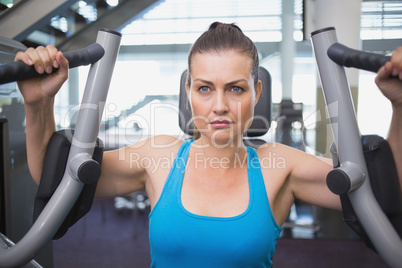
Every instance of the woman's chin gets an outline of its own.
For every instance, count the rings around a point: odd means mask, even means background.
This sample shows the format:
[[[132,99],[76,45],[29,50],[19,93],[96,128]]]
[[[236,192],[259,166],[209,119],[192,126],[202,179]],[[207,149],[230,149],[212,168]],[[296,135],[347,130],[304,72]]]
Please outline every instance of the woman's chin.
[[[222,148],[227,147],[237,147],[239,143],[240,145],[242,140],[242,136],[239,137],[238,135],[233,135],[233,133],[228,131],[217,131],[212,134],[209,139],[212,144]]]

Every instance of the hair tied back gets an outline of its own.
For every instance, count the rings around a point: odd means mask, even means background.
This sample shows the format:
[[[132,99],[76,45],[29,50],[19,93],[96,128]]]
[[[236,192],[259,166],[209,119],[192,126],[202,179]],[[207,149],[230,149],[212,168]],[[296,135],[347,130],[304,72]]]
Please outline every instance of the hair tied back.
[[[209,28],[209,30],[213,30],[218,28],[222,28],[235,29],[241,32],[243,31],[234,23],[224,23],[216,21],[217,22],[212,23]]]

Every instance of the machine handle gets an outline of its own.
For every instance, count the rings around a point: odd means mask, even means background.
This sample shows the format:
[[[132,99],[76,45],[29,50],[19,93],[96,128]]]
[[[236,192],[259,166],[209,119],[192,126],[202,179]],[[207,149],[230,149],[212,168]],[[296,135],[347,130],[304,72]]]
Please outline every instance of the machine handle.
[[[11,82],[33,78],[43,75],[38,73],[33,66],[27,66],[23,61],[18,61],[8,64],[0,65],[0,84],[10,83]],[[69,68],[73,68],[84,65],[92,64],[96,62],[102,58],[105,52],[102,46],[97,43],[93,43],[85,48],[66,52],[63,53],[69,62]],[[53,68],[53,72],[58,69]]]
[[[346,67],[352,67],[376,73],[386,62],[390,61],[391,57],[380,54],[356,50],[350,48],[340,43],[336,42],[329,47],[327,53],[330,59],[339,65]]]
[[[71,171],[70,166],[73,159],[81,154],[92,155],[95,147],[107,95],[119,49],[122,35],[120,33],[106,29],[100,29],[96,41],[99,45],[91,45],[90,49],[86,48],[87,54],[94,55],[92,50],[103,52],[94,57],[92,55],[88,58],[92,60],[100,55],[101,59],[93,64],[89,69],[88,77],[81,103],[75,128],[66,164],[66,168],[62,179],[59,185],[41,213],[28,232],[14,246],[8,246],[6,242],[0,237],[0,267],[22,267],[36,256],[40,249],[47,244],[54,236],[78,198],[83,188],[84,183],[77,179],[75,171]],[[87,169],[91,169],[91,166],[85,166],[84,170],[78,172],[85,175]],[[83,165],[74,165],[79,169]],[[103,48],[99,51],[97,47]]]

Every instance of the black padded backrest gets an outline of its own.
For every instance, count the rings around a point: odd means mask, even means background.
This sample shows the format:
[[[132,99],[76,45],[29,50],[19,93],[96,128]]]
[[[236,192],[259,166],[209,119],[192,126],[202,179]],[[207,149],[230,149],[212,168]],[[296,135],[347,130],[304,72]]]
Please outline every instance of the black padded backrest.
[[[369,175],[370,183],[372,191],[376,199],[382,210],[388,218],[402,240],[402,195],[400,190],[400,185],[394,157],[390,146],[385,139],[377,135],[362,135],[361,138],[364,155]],[[340,194],[342,209],[343,219],[356,233],[360,235],[363,240],[368,247],[376,251],[376,250],[371,240],[357,216],[350,200],[348,194]],[[332,144],[331,149],[333,160],[333,164],[335,168],[340,166],[335,144]]]
[[[52,136],[47,147],[45,156],[43,169],[40,182],[37,193],[35,197],[33,217],[34,221],[35,222],[45,207],[62,180],[65,171],[73,135],[73,130],[67,129],[56,131]],[[91,184],[85,184],[79,196],[74,205],[54,236],[52,240],[57,240],[65,235],[69,228],[73,225],[80,219],[88,213],[91,208],[94,199],[97,183],[97,181]],[[93,159],[101,165],[103,158],[103,141],[98,138],[96,144],[93,155]]]
[[[260,66],[258,72],[259,78],[262,82],[262,92],[258,102],[256,106],[255,105],[254,119],[251,126],[247,131],[244,136],[251,137],[256,137],[261,136],[267,133],[269,129],[271,121],[272,111],[271,86],[271,77],[268,71],[264,68]],[[192,114],[190,104],[187,97],[186,89],[187,69],[181,75],[180,85],[179,108],[179,125],[182,131],[187,134],[192,135],[194,134],[194,130],[193,126],[191,122]]]

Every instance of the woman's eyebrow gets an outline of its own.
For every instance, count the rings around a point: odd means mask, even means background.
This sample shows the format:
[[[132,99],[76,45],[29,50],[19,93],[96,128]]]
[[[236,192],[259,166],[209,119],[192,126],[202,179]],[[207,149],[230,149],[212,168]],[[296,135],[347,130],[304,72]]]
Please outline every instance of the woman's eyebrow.
[[[248,80],[246,79],[240,79],[236,80],[229,82],[224,85],[229,86],[235,85],[241,82],[245,82],[248,83]]]
[[[246,79],[240,79],[232,81],[224,84],[226,85],[224,86],[231,86],[237,84],[241,82],[245,82],[248,83],[248,80]],[[194,79],[194,82],[199,82],[209,85],[214,85],[214,83],[208,80],[201,79],[197,78],[198,79]]]
[[[215,85],[210,81],[198,78],[193,80],[195,81],[193,82],[200,82],[204,84],[213,85]]]

